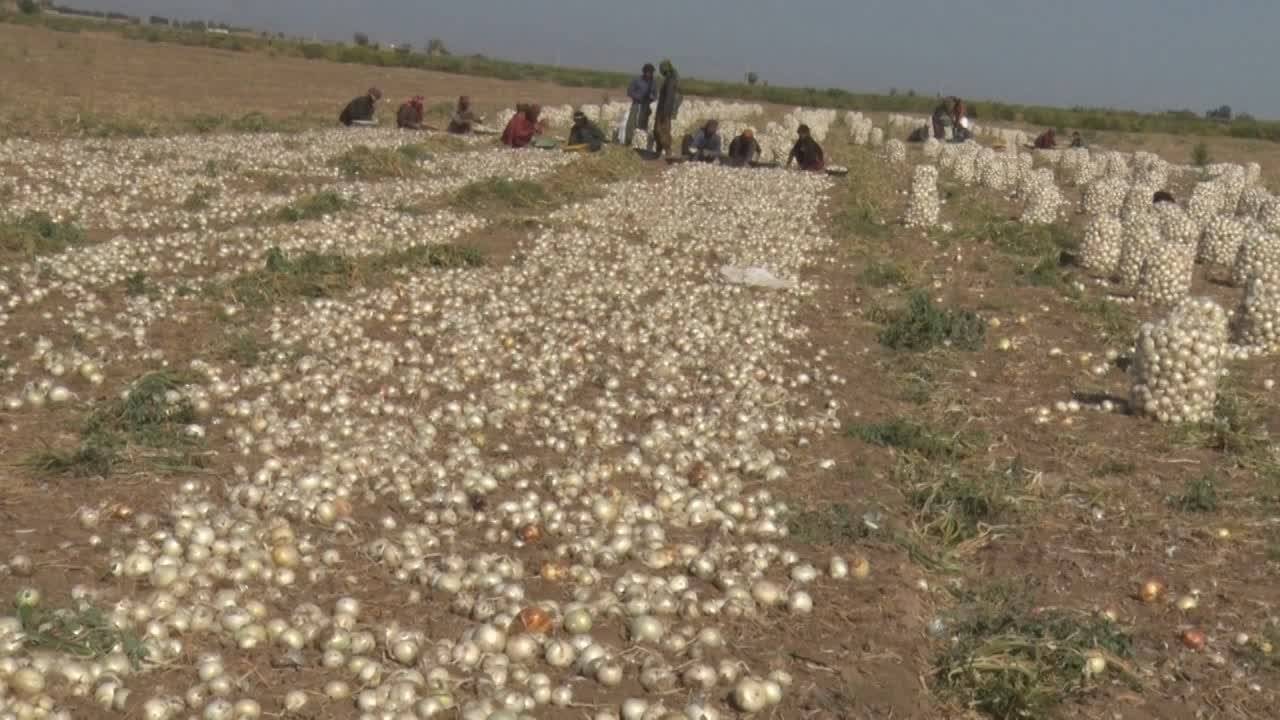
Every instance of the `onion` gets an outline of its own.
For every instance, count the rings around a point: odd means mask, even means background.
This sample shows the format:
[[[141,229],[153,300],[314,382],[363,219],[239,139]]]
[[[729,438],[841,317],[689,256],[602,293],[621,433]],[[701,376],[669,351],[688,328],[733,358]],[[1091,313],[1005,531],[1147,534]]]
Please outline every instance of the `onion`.
[[[768,692],[763,683],[753,677],[742,677],[734,686],[731,696],[731,700],[735,708],[742,712],[749,713],[761,712],[769,703]]]

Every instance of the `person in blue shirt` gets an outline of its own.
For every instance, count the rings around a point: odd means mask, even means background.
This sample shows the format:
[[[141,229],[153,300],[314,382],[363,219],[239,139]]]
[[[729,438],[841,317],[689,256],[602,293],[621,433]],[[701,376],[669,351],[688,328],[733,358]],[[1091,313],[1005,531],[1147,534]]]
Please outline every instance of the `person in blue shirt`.
[[[624,141],[627,146],[631,146],[636,129],[648,131],[651,105],[657,97],[657,88],[654,78],[655,69],[653,65],[648,63],[643,66],[641,75],[633,78],[628,87],[627,94],[632,102],[625,128]]]
[[[718,121],[713,119],[708,121],[691,136],[686,136],[684,144],[684,154],[691,159],[706,162],[714,162],[719,159],[722,151],[722,141],[718,131]]]

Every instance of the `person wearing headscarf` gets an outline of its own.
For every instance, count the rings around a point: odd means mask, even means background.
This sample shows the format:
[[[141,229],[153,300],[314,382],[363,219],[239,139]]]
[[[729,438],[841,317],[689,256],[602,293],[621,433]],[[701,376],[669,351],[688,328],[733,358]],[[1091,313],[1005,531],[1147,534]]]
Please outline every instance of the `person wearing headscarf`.
[[[583,147],[591,152],[600,151],[606,139],[604,132],[594,123],[589,120],[585,113],[579,110],[573,114],[573,122],[568,139],[568,146],[572,148]]]
[[[794,161],[801,170],[810,171],[822,171],[825,167],[825,160],[823,151],[819,144],[813,139],[810,128],[803,124],[798,127],[798,137],[789,154],[787,162],[787,168]]]
[[[714,162],[720,157],[722,146],[722,141],[718,131],[719,125],[717,120],[710,119],[692,135],[686,135],[682,141],[682,154],[694,160],[706,162]]]
[[[1083,139],[1078,131],[1074,131],[1072,135],[1070,146],[1072,148],[1081,149],[1086,147]]]
[[[643,67],[640,75],[632,79],[626,92],[632,103],[627,117],[624,133],[624,142],[628,147],[632,143],[636,129],[642,129],[648,131],[651,109],[651,105],[657,97],[657,87],[654,79],[655,67],[647,62]]]
[[[424,129],[424,96],[416,96],[401,105],[397,113],[397,127],[401,129],[420,130]]]
[[[501,136],[503,144],[513,148],[525,148],[533,141],[534,137],[541,134],[543,130],[543,126],[539,119],[541,108],[538,104],[522,104],[517,106],[517,112],[508,123]]]
[[[451,115],[447,129],[449,133],[460,134],[468,134],[472,132],[475,125],[479,123],[479,118],[472,110],[469,96],[460,96],[455,109]]]
[[[945,129],[950,117],[950,111],[946,98],[934,109],[931,120],[934,138],[941,141],[945,139]]]
[[[366,94],[356,98],[349,102],[339,116],[339,123],[349,127],[358,122],[373,122],[377,103],[382,97],[382,93],[377,87],[371,87]]]
[[[1056,149],[1056,133],[1053,128],[1049,128],[1035,139],[1034,146],[1037,149]]]
[[[754,137],[754,128],[745,128],[742,133],[731,141],[726,159],[727,164],[738,167],[746,166],[760,158],[762,151],[760,146]]]
[[[679,92],[679,81],[678,74],[670,60],[663,60],[660,64],[660,70],[663,76],[663,81],[658,94],[654,117],[655,122],[652,140],[659,155],[669,155],[674,150],[672,135],[672,123],[677,114],[681,100]]]

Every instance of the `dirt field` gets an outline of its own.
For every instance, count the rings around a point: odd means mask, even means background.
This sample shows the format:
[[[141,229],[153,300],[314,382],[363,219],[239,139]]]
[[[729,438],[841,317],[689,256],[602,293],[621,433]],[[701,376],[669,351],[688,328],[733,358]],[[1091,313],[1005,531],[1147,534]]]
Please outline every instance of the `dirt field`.
[[[79,654],[108,676],[84,681],[49,672],[48,694],[76,718],[142,716],[145,700],[187,702],[172,718],[251,699],[232,716],[358,717],[413,695],[400,717],[614,718],[627,697],[666,707],[643,717],[744,717],[797,718],[1271,718],[1280,699],[1280,466],[1275,355],[1229,361],[1213,423],[1170,427],[1127,412],[1134,331],[1167,312],[1078,267],[1081,189],[1061,184],[1068,206],[1049,227],[1019,223],[1022,200],[942,174],[942,229],[904,228],[909,173],[832,125],[824,147],[844,177],[653,164],[617,148],[596,156],[497,150],[491,141],[370,130],[7,144],[0,160],[0,399],[0,533],[0,596],[37,609],[70,608],[81,633],[61,615],[17,614],[24,637],[0,626],[1,709],[38,697],[20,689],[13,669],[48,652]],[[258,112],[320,128],[364,85],[444,103],[467,91],[490,113],[526,97],[549,104],[600,101],[596,92],[182,48],[0,26],[0,83],[0,117],[35,134],[79,135],[73,113],[136,119],[178,131],[194,115]],[[605,662],[566,667],[539,656],[481,661],[475,627],[538,630],[524,611],[536,607],[559,621],[586,607]],[[780,291],[726,286],[720,265],[765,263],[800,286]],[[1265,178],[1280,177],[1272,145],[1211,140],[1214,160],[1262,163]],[[1242,294],[1223,267],[1197,265],[1194,290],[1234,311]],[[1193,139],[1115,136],[1104,143],[1186,163]],[[742,711],[739,674],[777,681],[783,699],[757,712]],[[505,712],[474,699],[538,696],[531,672],[572,694]],[[114,675],[133,695],[111,711],[94,701]],[[680,674],[705,664],[716,677],[706,688]],[[32,210],[52,215],[50,227],[20,225]],[[850,561],[852,578],[830,570],[832,556]],[[662,641],[630,616],[658,619]],[[288,711],[288,691],[301,690],[307,706]],[[140,642],[150,663],[128,670]]]

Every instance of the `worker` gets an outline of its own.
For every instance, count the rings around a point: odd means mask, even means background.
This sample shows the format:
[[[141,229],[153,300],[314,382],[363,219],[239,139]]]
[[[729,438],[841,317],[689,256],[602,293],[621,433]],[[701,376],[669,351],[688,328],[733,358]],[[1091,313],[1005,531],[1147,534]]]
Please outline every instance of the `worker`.
[[[1034,147],[1037,149],[1047,150],[1056,148],[1056,134],[1054,128],[1049,128],[1034,140]]]
[[[668,155],[673,151],[672,123],[677,114],[681,101],[678,74],[671,61],[663,59],[659,67],[664,79],[658,94],[654,118],[654,131],[651,139],[659,156]]]
[[[1163,203],[1168,203],[1177,204],[1173,194],[1166,190],[1161,190],[1154,193],[1152,202],[1154,206]]]
[[[470,134],[479,122],[479,117],[472,111],[470,97],[465,95],[459,97],[456,108],[451,114],[449,123],[447,128],[448,132],[455,134]]]
[[[947,98],[940,102],[938,106],[934,109],[932,116],[932,126],[935,139],[940,141],[945,140],[945,129],[949,119],[949,112],[948,101],[952,98]]]
[[[951,111],[951,117],[953,132],[953,139],[961,142],[968,139],[971,135],[968,129],[968,122],[966,118],[966,106],[962,99],[956,97],[954,100]]]
[[[339,116],[339,123],[349,127],[358,122],[363,123],[373,122],[377,103],[382,97],[382,93],[377,87],[371,87],[366,94],[356,98],[349,102]]]
[[[598,151],[602,148],[606,138],[604,132],[581,111],[576,111],[573,116],[573,124],[570,131],[567,149],[573,149],[582,148],[592,152]]]
[[[397,127],[401,129],[422,130],[424,118],[424,96],[416,96],[401,105],[397,113]]]
[[[718,120],[710,119],[692,135],[686,135],[682,141],[682,154],[690,159],[705,162],[714,162],[719,159],[722,151],[722,141],[718,131]]]
[[[517,112],[508,123],[501,136],[501,141],[506,145],[513,148],[523,148],[528,146],[533,140],[535,136],[542,134],[545,125],[539,119],[541,108],[538,104],[519,104],[517,108]]]
[[[627,117],[624,133],[624,144],[630,147],[637,129],[648,131],[652,104],[657,96],[657,89],[654,79],[655,67],[647,62],[642,68],[641,75],[633,78],[626,93],[632,102]]]
[[[825,167],[824,153],[820,146],[812,137],[810,128],[803,124],[798,127],[798,138],[791,150],[786,164],[788,169],[794,160],[802,171],[822,171]]]
[[[1083,139],[1078,131],[1074,131],[1072,135],[1070,147],[1076,149],[1082,149],[1086,147]]]
[[[754,129],[749,127],[731,141],[726,159],[726,164],[738,167],[746,166],[758,160],[762,152],[760,146],[754,137]]]

